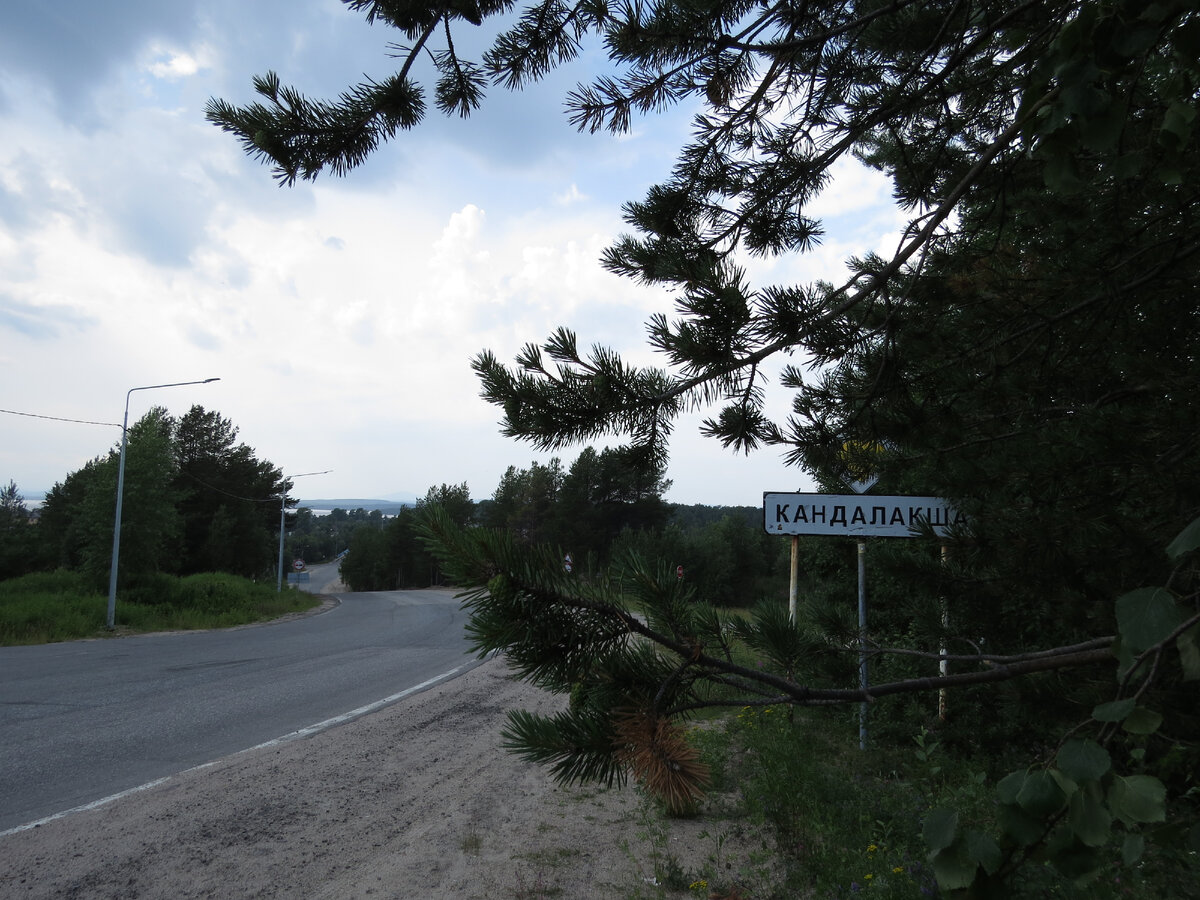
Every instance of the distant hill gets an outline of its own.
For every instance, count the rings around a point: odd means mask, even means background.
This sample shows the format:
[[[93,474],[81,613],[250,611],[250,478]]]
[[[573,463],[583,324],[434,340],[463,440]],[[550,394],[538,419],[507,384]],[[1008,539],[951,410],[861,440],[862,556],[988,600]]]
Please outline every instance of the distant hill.
[[[750,525],[762,525],[762,507],[744,507],[710,506],[702,504],[670,504],[672,511],[672,520],[677,524],[688,527],[701,527],[729,516],[744,520]],[[302,499],[297,501],[297,507],[323,511],[338,509],[349,511],[363,509],[368,511],[379,510],[386,512],[393,512],[403,507],[414,507],[420,498],[415,494],[402,494],[398,493],[381,498],[367,499],[342,498],[338,499]],[[475,500],[476,504],[490,501]]]
[[[297,506],[317,510],[325,510],[340,509],[351,511],[358,509],[371,510],[393,510],[403,507],[416,506],[417,496],[413,495],[394,495],[389,499],[302,499],[297,501]]]

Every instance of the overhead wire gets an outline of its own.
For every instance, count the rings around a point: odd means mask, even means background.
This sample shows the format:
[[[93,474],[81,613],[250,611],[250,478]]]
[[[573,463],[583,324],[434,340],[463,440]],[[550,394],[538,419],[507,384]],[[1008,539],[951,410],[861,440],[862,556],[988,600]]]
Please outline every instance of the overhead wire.
[[[57,421],[81,424],[98,425],[116,427],[122,427],[119,423],[103,422],[61,417],[17,411],[5,409],[0,409],[0,413]]]

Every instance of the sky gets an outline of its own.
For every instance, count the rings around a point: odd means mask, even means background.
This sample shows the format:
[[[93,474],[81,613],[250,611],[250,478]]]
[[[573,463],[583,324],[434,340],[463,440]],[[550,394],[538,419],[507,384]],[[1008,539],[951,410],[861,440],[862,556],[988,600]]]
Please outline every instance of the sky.
[[[0,5],[0,411],[0,483],[14,481],[25,497],[36,496],[117,444],[129,389],[218,377],[218,382],[129,393],[131,423],[157,404],[180,417],[195,403],[230,420],[257,456],[298,477],[291,495],[306,499],[422,496],[430,486],[467,483],[476,500],[491,496],[508,466],[526,467],[556,455],[569,467],[582,445],[547,454],[499,434],[499,410],[482,400],[469,360],[485,348],[509,364],[524,343],[541,343],[559,325],[575,329],[582,347],[602,343],[636,363],[661,365],[644,343],[648,316],[672,310],[672,296],[608,273],[598,264],[602,250],[627,230],[620,208],[666,177],[691,124],[688,109],[636,120],[629,135],[581,135],[570,125],[562,103],[568,91],[605,67],[598,46],[542,83],[515,94],[493,87],[482,109],[465,121],[431,109],[423,124],[399,135],[348,176],[278,187],[269,170],[203,117],[208,98],[252,102],[252,77],[270,70],[310,97],[331,97],[365,77],[383,78],[396,70],[388,46],[404,38],[331,0],[125,0],[118,4],[64,0]],[[841,281],[848,257],[895,246],[903,221],[881,176],[847,165],[810,212],[825,217],[826,236],[814,253],[752,264],[757,282]],[[779,450],[738,455],[698,435],[702,412],[681,420],[671,446],[668,501],[760,507],[763,493],[813,489],[804,472],[783,465]],[[768,414],[784,418],[791,400],[781,389],[769,392]],[[469,57],[488,35],[468,29],[455,45]]]

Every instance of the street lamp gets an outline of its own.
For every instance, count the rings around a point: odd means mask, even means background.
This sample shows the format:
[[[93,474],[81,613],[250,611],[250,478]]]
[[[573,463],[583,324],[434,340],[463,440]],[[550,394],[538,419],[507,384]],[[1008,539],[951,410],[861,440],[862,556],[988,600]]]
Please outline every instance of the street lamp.
[[[127,393],[122,430],[122,440],[120,453],[113,542],[110,570],[110,577],[107,612],[107,629],[112,630],[115,625],[115,606],[122,511],[123,487],[127,441],[127,430],[129,407],[131,394],[136,391],[209,383],[219,381],[216,376],[204,380],[136,387],[130,389]]]
[[[283,578],[283,565],[285,530],[286,496],[286,488],[281,494],[281,510],[278,567],[277,593],[281,593]],[[295,478],[329,473],[333,470],[324,470],[319,472],[304,473],[285,477],[285,482]]]

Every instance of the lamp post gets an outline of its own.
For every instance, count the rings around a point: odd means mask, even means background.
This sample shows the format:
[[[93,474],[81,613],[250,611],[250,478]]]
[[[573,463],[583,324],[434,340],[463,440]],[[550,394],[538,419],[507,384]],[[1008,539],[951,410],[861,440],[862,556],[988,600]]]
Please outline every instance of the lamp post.
[[[106,626],[111,631],[115,625],[115,606],[122,512],[123,489],[129,406],[131,394],[136,391],[209,383],[219,381],[217,377],[201,380],[130,388],[127,394],[122,429],[122,440],[120,452],[113,542],[110,569],[110,576]]]
[[[277,586],[277,593],[281,593],[283,578],[283,565],[285,530],[286,496],[287,491],[286,488],[281,494],[281,507]],[[319,472],[304,473],[285,477],[285,482],[295,478],[329,473],[333,470],[324,470]]]

